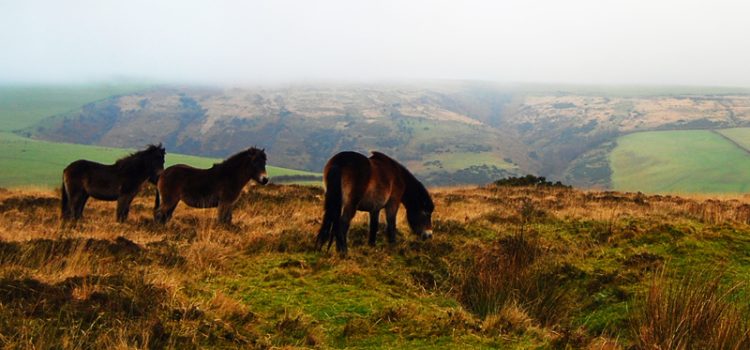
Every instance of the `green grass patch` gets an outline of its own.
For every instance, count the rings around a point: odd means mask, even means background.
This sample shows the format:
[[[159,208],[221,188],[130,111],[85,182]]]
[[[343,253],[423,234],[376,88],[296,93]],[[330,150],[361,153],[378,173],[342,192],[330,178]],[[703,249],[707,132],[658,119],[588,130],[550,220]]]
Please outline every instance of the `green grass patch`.
[[[741,147],[749,151],[750,151],[750,128],[747,127],[743,128],[734,128],[717,130],[717,132],[721,134],[735,142]]]
[[[735,145],[714,132],[703,130],[695,131],[662,131],[634,133],[618,138],[616,147],[609,155],[612,172],[612,184],[614,189],[625,191],[638,191],[654,193],[731,193],[746,192],[750,190],[750,154]]]
[[[493,165],[502,169],[511,169],[516,167],[512,164],[507,162],[502,159],[496,154],[489,152],[480,152],[476,153],[464,152],[459,152],[455,153],[451,153],[431,154],[424,157],[424,162],[439,161],[445,169],[463,169],[475,165]]]
[[[11,131],[31,126],[45,118],[53,115],[70,111],[88,103],[116,95],[136,92],[150,87],[144,84],[91,84],[84,85],[37,86],[33,85],[13,86],[0,86],[0,131]]]
[[[85,159],[110,164],[135,150],[129,149],[124,149],[75,144],[57,143],[27,139],[8,132],[0,132],[0,147],[3,151],[0,155],[0,187],[39,187],[52,188],[60,185],[62,171],[70,162],[80,159]],[[165,166],[181,163],[201,168],[208,168],[213,164],[221,161],[220,159],[174,154],[167,151],[166,162]],[[271,177],[283,175],[320,175],[315,173],[268,166],[267,170]]]
[[[260,329],[265,332],[273,333],[288,315],[302,315],[302,319],[307,319],[304,333],[312,328],[320,329],[324,335],[325,343],[335,348],[386,348],[399,349],[468,347],[473,348],[492,348],[497,345],[494,341],[473,336],[466,331],[459,330],[463,325],[451,319],[452,313],[459,312],[458,302],[444,295],[427,295],[415,288],[409,281],[408,271],[403,268],[388,268],[376,265],[365,266],[357,261],[332,259],[317,253],[287,254],[269,253],[246,258],[235,266],[231,275],[219,278],[209,285],[211,290],[221,290],[243,301],[256,315],[261,322]],[[287,337],[277,337],[271,340],[275,346],[296,345],[294,340]],[[455,328],[455,335],[447,331]]]

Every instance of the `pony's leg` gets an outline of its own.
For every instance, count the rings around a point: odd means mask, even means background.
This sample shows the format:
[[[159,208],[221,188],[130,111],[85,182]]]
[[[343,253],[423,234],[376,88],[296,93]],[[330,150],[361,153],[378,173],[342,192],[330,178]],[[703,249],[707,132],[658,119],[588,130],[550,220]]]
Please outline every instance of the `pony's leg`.
[[[388,242],[392,244],[396,242],[396,226],[397,214],[399,207],[399,202],[393,201],[386,204],[386,218],[387,224],[386,231],[388,239]]]
[[[316,250],[321,250],[323,246],[330,238],[330,236],[332,224],[328,222],[324,221],[321,225],[321,227],[318,233],[316,240]]]
[[[72,218],[72,203],[70,202],[70,198],[67,187],[64,180],[61,187],[61,219],[64,223]]]
[[[127,194],[121,195],[118,199],[116,212],[117,222],[121,223],[126,221],[128,216],[131,203],[135,196],[135,194]]]
[[[376,242],[376,237],[379,225],[379,218],[380,210],[370,211],[370,215],[369,226],[370,227],[369,234],[369,240],[368,242],[370,246],[375,246]]]
[[[345,256],[347,253],[347,235],[351,221],[356,213],[356,209],[352,206],[348,206],[344,208],[341,217],[340,224],[336,233],[336,240],[337,250],[341,255]]]
[[[83,212],[87,201],[89,197],[88,193],[82,191],[72,198],[73,209],[74,211],[74,220],[78,220],[82,219]]]
[[[155,209],[154,214],[154,219],[157,223],[162,224],[166,224],[170,220],[175,209],[179,202],[179,199],[176,200],[163,193],[161,195],[161,202],[159,207]]]
[[[220,203],[218,207],[218,220],[220,224],[229,225],[231,224],[232,220],[232,213],[233,205],[230,203]]]
[[[165,212],[163,220],[163,223],[165,223],[169,221],[173,215],[173,213],[175,210],[178,203],[175,203],[166,209]]]

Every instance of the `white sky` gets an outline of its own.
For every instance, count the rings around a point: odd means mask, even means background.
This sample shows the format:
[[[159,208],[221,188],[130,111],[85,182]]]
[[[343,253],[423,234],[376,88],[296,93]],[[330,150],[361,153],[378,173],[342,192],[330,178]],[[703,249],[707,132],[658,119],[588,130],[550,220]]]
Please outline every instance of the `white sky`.
[[[75,82],[124,78],[177,82],[247,84],[309,80],[364,81],[426,79],[471,79],[517,82],[713,85],[750,86],[750,1],[633,0],[627,1],[591,0],[444,1],[430,0],[339,0],[199,1],[177,0],[0,0],[0,82]]]

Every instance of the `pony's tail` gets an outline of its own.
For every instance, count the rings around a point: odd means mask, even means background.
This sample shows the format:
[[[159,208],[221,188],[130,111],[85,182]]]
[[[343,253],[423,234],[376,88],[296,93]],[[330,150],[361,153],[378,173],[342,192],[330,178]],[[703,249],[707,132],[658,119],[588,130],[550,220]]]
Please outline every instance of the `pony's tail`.
[[[334,238],[331,233],[336,234],[336,232],[331,232],[335,222],[340,220],[342,205],[342,198],[341,167],[337,165],[330,166],[325,179],[326,189],[324,203],[324,213],[322,225],[318,234],[316,247],[320,250],[327,240],[329,250]]]
[[[156,189],[155,194],[155,199],[154,210],[157,210],[160,206],[160,194],[158,189]]]
[[[160,210],[159,212],[160,206],[160,193],[158,187],[157,187],[155,191],[155,201],[153,210],[154,220],[158,222],[160,221]]]
[[[67,190],[66,188],[64,178],[61,185],[61,218],[64,220],[68,219],[69,217],[70,212],[69,207],[69,200]]]

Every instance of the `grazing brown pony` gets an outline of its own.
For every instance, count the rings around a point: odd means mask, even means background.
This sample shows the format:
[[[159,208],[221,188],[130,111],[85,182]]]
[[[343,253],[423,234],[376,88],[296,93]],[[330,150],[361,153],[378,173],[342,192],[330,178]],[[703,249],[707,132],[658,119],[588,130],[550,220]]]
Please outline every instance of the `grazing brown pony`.
[[[81,219],[85,205],[89,197],[107,201],[117,201],[116,217],[118,222],[123,222],[127,220],[131,202],[140,190],[145,181],[149,181],[155,184],[160,173],[163,169],[165,158],[165,149],[160,145],[149,145],[146,149],[122,158],[111,165],[107,165],[85,160],[80,160],[73,162],[66,167],[63,172],[61,210],[61,216],[64,221]]]
[[[426,189],[405,167],[383,153],[373,152],[370,158],[355,152],[341,152],[332,157],[327,163],[324,169],[324,183],[326,187],[323,222],[317,237],[317,248],[320,249],[327,240],[329,249],[333,239],[335,237],[337,250],[344,255],[347,251],[347,234],[350,223],[356,211],[365,211],[370,213],[369,245],[375,245],[380,210],[385,208],[387,224],[386,232],[390,243],[394,243],[396,239],[396,217],[400,204],[404,204],[407,212],[407,220],[412,231],[423,239],[432,238],[432,229],[431,216],[434,209],[434,205],[430,195]]]
[[[189,206],[199,208],[209,208],[218,207],[218,219],[220,223],[231,224],[233,206],[240,194],[243,187],[252,179],[263,185],[268,184],[268,178],[265,167],[267,158],[264,150],[253,147],[232,156],[221,163],[215,164],[210,169],[199,169],[183,164],[173,165],[164,170],[157,183],[157,192],[154,213],[154,221],[164,224],[171,218],[173,212],[180,200],[184,202]]]

